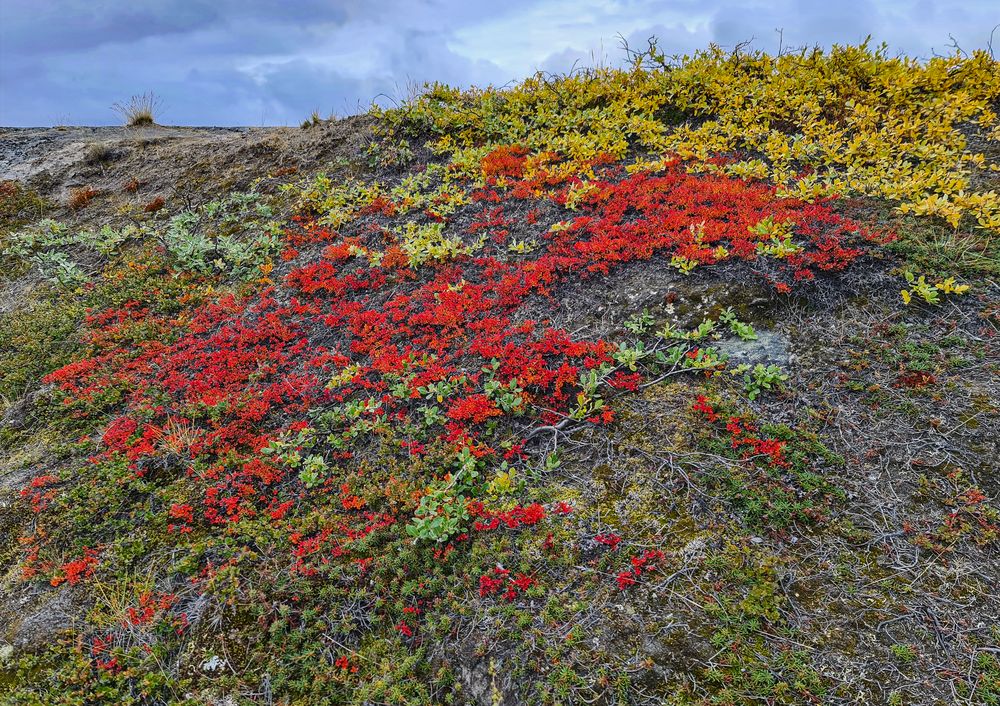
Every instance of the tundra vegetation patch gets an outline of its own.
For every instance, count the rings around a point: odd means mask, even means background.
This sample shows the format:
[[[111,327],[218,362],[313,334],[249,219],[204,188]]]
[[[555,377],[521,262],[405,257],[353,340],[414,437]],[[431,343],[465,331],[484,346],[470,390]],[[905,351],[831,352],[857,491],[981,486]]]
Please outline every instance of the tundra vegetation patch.
[[[918,62],[863,45],[772,56],[743,49],[669,59],[652,44],[624,67],[531,78],[511,88],[461,91],[436,84],[398,109],[374,110],[368,142],[325,170],[265,167],[244,189],[182,200],[138,193],[143,174],[122,175],[127,217],[100,210],[108,191],[73,192],[62,206],[13,180],[0,187],[0,259],[17,307],[0,310],[0,501],[7,628],[0,644],[0,692],[9,704],[631,704],[1000,703],[1000,525],[998,463],[1000,162],[1000,67],[984,52]]]

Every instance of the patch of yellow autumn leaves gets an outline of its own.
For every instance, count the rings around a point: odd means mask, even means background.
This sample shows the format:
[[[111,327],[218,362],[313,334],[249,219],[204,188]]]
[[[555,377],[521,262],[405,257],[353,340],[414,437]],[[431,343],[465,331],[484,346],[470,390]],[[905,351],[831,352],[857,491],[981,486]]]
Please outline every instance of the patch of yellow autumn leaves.
[[[538,159],[533,163],[539,171],[566,171],[588,178],[590,161],[599,156],[632,160],[631,170],[659,168],[667,159],[681,158],[695,171],[720,171],[742,178],[771,180],[783,195],[810,200],[832,194],[864,194],[896,201],[900,212],[940,217],[956,228],[963,225],[1000,233],[1000,122],[995,108],[1000,97],[1000,64],[984,51],[921,60],[889,55],[887,47],[866,44],[800,51],[774,56],[762,51],[725,51],[715,45],[689,56],[667,58],[652,45],[624,69],[600,67],[558,76],[538,74],[510,87],[461,90],[436,83],[400,108],[377,110],[393,139],[431,134],[430,148],[452,159],[454,170],[471,175],[479,158],[498,145],[518,144],[536,155],[559,155],[561,161]]]

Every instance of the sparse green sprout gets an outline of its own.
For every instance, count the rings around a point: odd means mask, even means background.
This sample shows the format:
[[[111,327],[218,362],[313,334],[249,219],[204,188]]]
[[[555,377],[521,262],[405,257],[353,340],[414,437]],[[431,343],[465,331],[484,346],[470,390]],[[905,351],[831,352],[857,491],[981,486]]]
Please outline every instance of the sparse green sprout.
[[[684,275],[690,274],[699,264],[697,260],[690,259],[686,257],[678,255],[673,255],[670,262],[670,265],[680,271]]]
[[[591,417],[604,408],[605,403],[599,392],[600,380],[597,370],[592,370],[581,374],[579,383],[582,389],[578,392],[576,400],[577,406],[568,414],[569,418],[578,421]]]
[[[538,248],[538,243],[533,240],[523,240],[513,239],[511,243],[508,246],[508,251],[519,254],[526,254],[532,252]]]
[[[783,372],[779,366],[773,364],[766,366],[759,363],[752,368],[747,364],[742,364],[731,370],[730,374],[734,376],[743,376],[744,389],[751,401],[755,400],[763,391],[771,391],[777,387],[783,382],[788,380],[789,376]]]
[[[697,328],[685,335],[685,339],[697,341],[706,338],[714,332],[716,327],[716,322],[709,318],[701,322]]]
[[[686,332],[677,330],[673,325],[668,322],[663,325],[656,333],[658,337],[670,340],[680,340],[697,341],[709,337],[715,331],[716,323],[712,318],[705,318],[695,329]]]
[[[633,316],[626,320],[624,324],[625,328],[637,335],[645,334],[652,326],[654,322],[653,316],[646,308],[641,313]]]
[[[413,161],[415,156],[409,142],[405,138],[395,141],[388,139],[371,141],[365,151],[370,167],[398,167],[405,166]]]
[[[487,487],[488,492],[492,495],[497,496],[509,495],[514,493],[523,487],[524,482],[517,479],[516,469],[510,467],[508,463],[504,462],[496,476],[490,482]]]
[[[66,254],[56,251],[46,251],[32,256],[31,261],[50,282],[66,288],[71,288],[81,285],[88,279],[86,274],[79,264],[69,258]]]
[[[522,388],[516,379],[512,379],[505,385],[494,379],[489,379],[484,385],[484,392],[490,399],[494,400],[505,413],[517,415],[524,412],[525,402]]]
[[[790,234],[781,239],[773,236],[769,243],[757,243],[756,250],[758,255],[768,255],[777,258],[784,258],[794,254],[800,253],[804,248],[792,242]]]
[[[909,285],[909,289],[902,289],[900,293],[904,304],[909,305],[915,296],[920,297],[925,303],[935,305],[940,303],[941,299],[940,294],[964,295],[969,290],[971,286],[956,284],[953,276],[931,285],[923,274],[917,277],[911,271],[905,271],[904,277]]]
[[[639,341],[633,347],[624,342],[620,343],[618,350],[612,353],[612,356],[615,361],[632,371],[636,371],[639,363],[649,354],[641,340]]]
[[[726,360],[714,349],[709,347],[692,349],[685,345],[676,345],[664,352],[657,352],[657,362],[664,366],[679,367],[684,370],[696,370],[711,371],[719,368]]]
[[[299,477],[300,481],[308,488],[312,488],[322,483],[327,474],[328,468],[326,461],[321,455],[315,454],[311,454],[302,461]]]
[[[890,647],[890,650],[896,659],[900,662],[906,664],[913,662],[916,658],[916,653],[910,645],[904,644],[895,644]]]
[[[757,339],[757,335],[752,325],[739,320],[731,307],[728,307],[720,313],[719,320],[721,323],[728,324],[732,332],[740,338],[747,341]]]
[[[463,495],[456,495],[452,486],[435,485],[423,496],[411,522],[406,527],[406,533],[416,541],[443,543],[461,531],[464,523],[469,517],[467,509],[467,498]]]
[[[656,331],[656,336],[665,339],[677,339],[681,337],[682,333],[675,329],[670,322],[665,322],[661,328]]]
[[[332,375],[325,388],[332,390],[347,384],[355,378],[361,370],[361,366],[354,364],[345,366],[340,372]]]

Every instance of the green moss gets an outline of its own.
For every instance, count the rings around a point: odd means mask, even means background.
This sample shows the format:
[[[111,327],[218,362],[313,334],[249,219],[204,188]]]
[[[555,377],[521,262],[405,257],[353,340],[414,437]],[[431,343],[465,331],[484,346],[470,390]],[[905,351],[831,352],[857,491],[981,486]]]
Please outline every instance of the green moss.
[[[44,199],[33,190],[20,182],[11,180],[0,181],[0,245],[2,245],[2,237],[4,233],[17,229],[35,220],[42,218],[47,211],[51,208],[51,204]]]
[[[911,664],[916,658],[916,653],[911,645],[903,644],[895,644],[890,647],[890,650],[895,658],[895,659],[904,664]]]
[[[975,279],[997,277],[1000,273],[1000,243],[985,230],[971,229],[956,230],[926,218],[904,217],[894,223],[899,239],[888,246],[889,250],[898,255],[916,271],[939,277],[957,276]]]
[[[0,317],[0,388],[0,412],[36,386],[42,376],[72,361],[80,350],[79,329],[85,310],[83,305],[63,298],[49,298],[44,296]]]
[[[822,698],[829,686],[813,665],[810,651],[802,647],[784,621],[782,611],[787,601],[778,579],[783,562],[777,557],[743,543],[727,542],[721,550],[709,556],[705,566],[715,572],[717,577],[711,588],[706,587],[704,607],[710,619],[708,639],[718,651],[716,663],[703,671],[704,687],[709,693],[713,703],[750,703],[797,704],[814,702]]]
[[[700,448],[716,456],[733,461],[701,462],[691,465],[691,475],[698,478],[742,517],[748,528],[780,533],[795,525],[812,525],[823,521],[835,505],[844,498],[844,493],[833,480],[832,472],[844,465],[844,459],[826,448],[812,431],[787,426],[755,422],[753,415],[742,413],[742,423],[759,427],[754,436],[782,444],[782,462],[777,464],[760,452],[744,460],[743,454],[734,447],[732,434],[719,423],[707,424],[695,434]],[[738,414],[738,410],[715,399],[714,407],[722,420]]]

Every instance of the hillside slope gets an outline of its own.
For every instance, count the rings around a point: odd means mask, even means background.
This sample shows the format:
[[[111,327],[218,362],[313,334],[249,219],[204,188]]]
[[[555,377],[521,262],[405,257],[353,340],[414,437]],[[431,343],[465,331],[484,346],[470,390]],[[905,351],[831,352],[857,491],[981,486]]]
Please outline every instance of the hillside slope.
[[[400,108],[299,129],[90,128],[0,130],[0,701],[11,704],[995,704],[1000,703],[1000,285],[1000,66],[984,53],[916,62],[865,46],[780,55],[715,50],[669,60],[652,44],[627,67],[534,77],[511,88],[462,91],[436,85]]]

